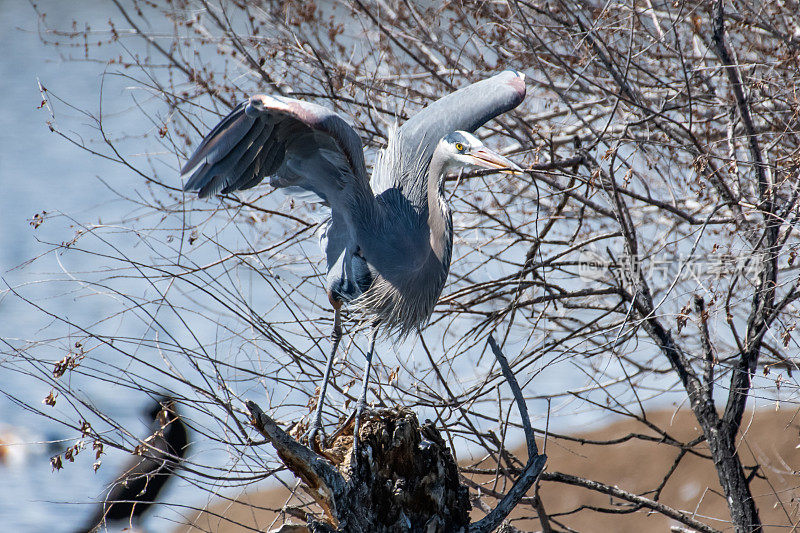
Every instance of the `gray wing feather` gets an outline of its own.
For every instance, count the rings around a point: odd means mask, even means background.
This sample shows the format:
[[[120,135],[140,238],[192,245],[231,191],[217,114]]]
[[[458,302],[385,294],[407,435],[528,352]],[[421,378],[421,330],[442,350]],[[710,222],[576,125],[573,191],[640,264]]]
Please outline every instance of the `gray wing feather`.
[[[236,176],[249,165],[258,149],[254,144],[259,137],[268,129],[262,121],[254,121],[249,129],[241,137],[235,144],[231,139],[227,139],[207,157],[204,163],[192,176],[185,186],[190,190],[194,188],[216,192],[222,189],[225,193],[238,185],[238,181],[228,182],[228,176]],[[245,127],[240,130],[245,132]]]
[[[375,275],[364,258],[357,253],[359,248],[346,230],[348,224],[336,213],[332,213],[332,216],[322,228],[320,235],[320,246],[326,255],[327,261],[327,267],[326,288],[335,300],[349,302],[356,299],[368,290],[373,281]]]
[[[270,183],[279,187],[297,187],[312,192],[329,204],[337,202],[330,195],[349,186],[359,195],[369,192],[362,146],[358,134],[337,114],[319,105],[288,98],[255,95],[247,102],[239,105],[209,133],[182,169],[182,177],[187,179],[184,190],[198,191],[201,197],[241,190],[255,186],[268,176],[274,176]]]
[[[347,301],[357,297],[370,286],[372,276],[363,258],[357,255],[358,247],[353,226],[353,209],[365,208],[366,212],[375,200],[368,182],[361,141],[357,133],[338,115],[319,105],[287,98],[255,95],[246,103],[240,104],[211,131],[182,169],[182,178],[188,178],[183,189],[199,192],[200,197],[252,188],[268,176],[272,185],[291,193],[300,192],[303,199],[315,198],[331,207],[331,218],[322,234],[321,245],[327,257],[328,269],[326,285],[334,298]]]
[[[457,130],[473,132],[490,120],[518,106],[525,99],[526,89],[523,74],[509,69],[492,77],[472,84],[433,102],[403,124],[391,138],[389,144],[382,154],[373,174],[373,188],[376,194],[394,186],[404,186],[405,192],[409,193],[410,181],[425,176],[430,160],[438,142],[441,138]]]
[[[508,70],[499,74],[468,86],[435,101],[403,124],[399,131],[402,141],[408,145],[420,147],[422,155],[430,158],[439,140],[453,131],[460,130],[472,132],[493,118],[518,106],[524,99],[526,92],[524,76],[514,71]]]
[[[228,150],[219,146],[221,141],[238,139],[242,134],[240,130],[249,128],[255,120],[249,117],[243,116],[246,103],[241,103],[235,107],[233,111],[217,124],[207,136],[203,140],[193,155],[184,166],[181,174],[185,174],[189,169],[193,169],[203,162],[207,159],[214,159],[217,152]]]

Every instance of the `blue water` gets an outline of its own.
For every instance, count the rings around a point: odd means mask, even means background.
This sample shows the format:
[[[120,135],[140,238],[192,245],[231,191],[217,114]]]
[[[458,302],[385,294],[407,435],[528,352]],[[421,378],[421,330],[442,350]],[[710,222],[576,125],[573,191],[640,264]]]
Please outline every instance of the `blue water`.
[[[50,132],[47,123],[50,118],[47,108],[39,108],[42,100],[37,81],[79,108],[98,110],[102,70],[94,63],[64,62],[58,56],[80,55],[80,51],[44,47],[39,37],[37,16],[28,2],[13,0],[0,2],[0,88],[4,100],[0,123],[0,272],[3,285],[41,299],[51,311],[87,323],[104,318],[106,308],[82,305],[64,294],[64,287],[37,283],[62,269],[56,256],[48,256],[24,269],[15,268],[51,248],[41,241],[60,242],[71,239],[75,230],[60,213],[66,213],[80,221],[93,221],[114,216],[121,204],[96,178],[102,176],[119,185],[131,179],[120,172],[118,166],[98,158],[88,158],[85,152]],[[112,449],[105,454],[102,467],[93,474],[91,449],[80,452],[75,463],[65,462],[65,469],[53,474],[49,461],[51,455],[77,442],[79,435],[55,421],[29,413],[10,398],[38,407],[51,388],[37,379],[4,368],[0,368],[0,433],[9,426],[27,444],[20,451],[27,456],[23,462],[0,467],[0,529],[4,531],[71,531],[83,522],[93,502],[129,456]],[[6,342],[1,351],[6,354],[9,344],[18,348],[32,341],[47,342],[44,326],[53,332],[51,320],[4,290],[0,294],[0,337]],[[140,411],[149,398],[122,387],[88,382],[82,385],[84,395],[112,417],[117,417],[135,435],[142,436],[147,429]],[[47,12],[48,22],[69,29],[72,18],[99,26],[108,20],[114,6],[92,2],[42,2],[39,7]],[[57,122],[77,133],[86,134],[91,128],[91,122],[63,104],[55,107]],[[173,482],[164,498],[203,504],[183,481]],[[49,347],[54,361],[66,355],[66,347],[55,341]],[[47,212],[46,221],[36,230],[28,223],[35,213]],[[163,520],[152,519],[153,531],[172,527]],[[69,416],[58,406],[47,411],[56,417]],[[57,440],[52,445],[34,444],[47,440]],[[24,368],[5,359],[7,365]],[[55,327],[63,333],[69,328]]]

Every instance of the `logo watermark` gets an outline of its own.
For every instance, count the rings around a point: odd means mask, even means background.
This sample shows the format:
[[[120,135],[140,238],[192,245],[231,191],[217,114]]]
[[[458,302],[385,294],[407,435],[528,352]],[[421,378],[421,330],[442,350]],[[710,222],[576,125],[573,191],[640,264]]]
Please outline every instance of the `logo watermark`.
[[[677,277],[679,281],[707,279],[711,278],[716,280],[737,274],[747,280],[755,280],[758,274],[759,260],[758,256],[738,256],[730,254],[722,254],[710,257],[697,254],[693,255],[672,254],[653,256],[639,256],[631,259],[621,259],[617,262],[611,261],[608,257],[591,250],[582,250],[579,256],[577,270],[579,278],[585,282],[594,282],[618,276],[620,268],[634,266],[641,269],[645,279],[655,282],[673,280]]]

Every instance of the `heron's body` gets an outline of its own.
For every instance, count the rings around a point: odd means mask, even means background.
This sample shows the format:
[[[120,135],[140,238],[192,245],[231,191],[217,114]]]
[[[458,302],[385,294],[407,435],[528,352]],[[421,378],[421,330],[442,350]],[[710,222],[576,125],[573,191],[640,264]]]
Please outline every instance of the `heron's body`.
[[[327,225],[321,244],[328,259],[327,288],[333,300],[346,302],[366,315],[379,321],[387,331],[396,330],[405,335],[427,322],[444,286],[450,264],[453,240],[451,212],[442,195],[443,169],[431,164],[430,171],[417,178],[425,184],[425,195],[412,201],[402,187],[390,187],[374,195],[374,201],[362,203],[354,221],[355,237],[343,246],[327,236],[342,232],[335,217]],[[379,164],[376,168],[375,173],[389,171]],[[372,184],[380,181],[373,175]]]
[[[209,133],[182,170],[186,190],[198,190],[201,196],[250,188],[269,175],[271,185],[313,196],[331,208],[331,218],[322,231],[321,244],[327,260],[326,288],[338,320],[338,309],[344,302],[386,330],[405,336],[427,322],[442,291],[449,271],[453,241],[452,216],[444,195],[444,181],[448,172],[466,167],[519,170],[512,162],[485,148],[471,132],[498,115],[517,106],[525,97],[524,75],[507,70],[491,78],[478,82],[437,100],[390,133],[388,146],[382,151],[368,180],[360,137],[341,117],[322,106],[287,98],[258,95],[238,106]],[[339,339],[335,334],[334,351]]]

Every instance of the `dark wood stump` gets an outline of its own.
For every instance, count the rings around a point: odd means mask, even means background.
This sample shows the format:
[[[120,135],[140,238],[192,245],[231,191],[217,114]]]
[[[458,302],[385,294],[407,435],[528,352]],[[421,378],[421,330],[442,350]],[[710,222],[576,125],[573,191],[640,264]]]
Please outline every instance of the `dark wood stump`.
[[[304,482],[304,490],[324,509],[320,516],[306,515],[307,527],[312,533],[341,531],[354,532],[397,533],[412,532],[449,533],[468,530],[470,506],[468,489],[460,483],[457,465],[443,438],[430,421],[420,426],[415,414],[407,409],[385,409],[365,412],[360,429],[359,456],[354,462],[352,455],[352,423],[336,435],[330,447],[315,452],[293,440],[253,403],[248,403],[256,427],[272,442],[284,464]],[[272,439],[275,430],[280,431],[286,438]]]
[[[420,426],[415,413],[403,408],[368,410],[362,415],[357,456],[353,457],[353,423],[346,424],[333,436],[329,448],[313,450],[297,441],[284,431],[252,401],[247,403],[253,425],[275,448],[280,459],[304,484],[303,489],[321,507],[322,513],[305,515],[306,529],[312,533],[398,533],[413,532],[436,533],[486,533],[495,530],[529,489],[544,468],[546,457],[538,453],[522,393],[506,360],[494,338],[490,336],[489,343],[502,369],[519,409],[528,447],[528,463],[513,486],[493,510],[478,522],[470,524],[470,506],[468,489],[460,483],[456,461],[438,431],[429,421]],[[287,525],[278,531],[302,531],[304,526]]]

